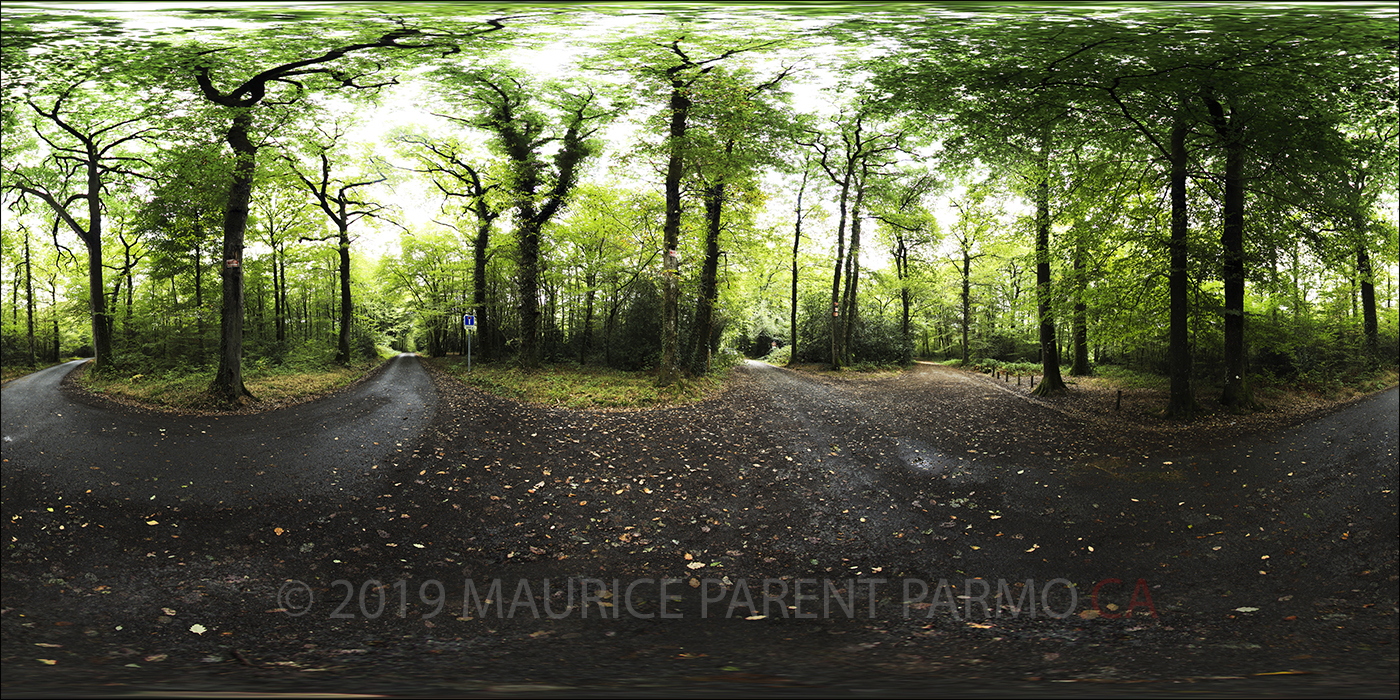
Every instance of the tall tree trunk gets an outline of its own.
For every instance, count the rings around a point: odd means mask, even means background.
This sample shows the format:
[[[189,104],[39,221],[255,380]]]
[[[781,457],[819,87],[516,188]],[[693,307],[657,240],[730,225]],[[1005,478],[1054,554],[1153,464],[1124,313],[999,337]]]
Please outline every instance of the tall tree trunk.
[[[1246,361],[1244,337],[1245,327],[1244,302],[1245,293],[1244,228],[1244,195],[1243,170],[1245,153],[1239,126],[1234,123],[1233,114],[1227,114],[1222,105],[1207,93],[1201,96],[1212,117],[1214,129],[1225,149],[1224,195],[1221,240],[1223,251],[1222,275],[1224,296],[1224,347],[1225,373],[1221,404],[1229,408],[1244,409],[1253,407],[1253,401],[1244,378]]]
[[[911,362],[912,342],[910,334],[910,323],[911,297],[909,287],[909,253],[904,236],[900,234],[898,239],[895,259],[897,266],[897,274],[900,284],[901,314],[901,363],[906,365]]]
[[[490,337],[490,330],[497,323],[494,312],[489,312],[487,306],[487,286],[486,273],[491,223],[490,219],[478,222],[477,234],[473,240],[473,282],[472,301],[478,324],[478,336],[484,340]],[[482,342],[479,350],[483,360],[493,356],[494,343]]]
[[[539,232],[536,224],[532,221],[533,217],[522,216],[518,229],[518,240],[520,263],[520,268],[518,272],[519,306],[521,329],[521,348],[520,357],[522,366],[528,369],[538,368],[540,363],[539,346],[539,255],[540,251]]]
[[[272,271],[274,306],[274,324],[275,338],[279,343],[285,340],[285,293],[283,289],[282,269],[284,265],[282,260],[283,254],[274,240],[272,244]]]
[[[1035,248],[1037,285],[1036,290],[1039,324],[1039,342],[1041,353],[1043,377],[1040,384],[1033,390],[1034,395],[1045,396],[1064,391],[1066,387],[1061,376],[1059,364],[1059,352],[1054,320],[1049,241],[1051,227],[1049,205],[1049,144],[1048,126],[1042,139],[1040,158],[1040,180],[1036,187],[1037,228]]]
[[[970,290],[970,252],[967,248],[963,248],[962,282],[961,289],[962,315],[961,331],[962,351],[962,366],[966,367],[969,363],[969,330],[971,319]]]
[[[202,299],[203,253],[201,245],[196,241],[193,252],[193,264],[195,299],[194,308],[197,331],[198,350],[200,361],[204,361],[206,352],[205,339],[205,320],[203,315],[204,307]]]
[[[597,271],[590,271],[584,276],[585,292],[585,307],[579,353],[579,365],[585,364],[593,344],[593,320],[595,312],[595,302],[597,278]]]
[[[28,363],[31,368],[37,364],[34,319],[34,296],[32,280],[30,237],[28,228],[24,228],[24,256],[25,278],[28,351]]]
[[[102,259],[103,212],[101,198],[101,181],[98,167],[99,160],[93,144],[89,141],[86,164],[87,172],[87,193],[85,197],[88,207],[88,226],[83,239],[88,252],[89,276],[89,292],[96,368],[103,369],[110,366],[112,355],[112,321],[105,302]]]
[[[50,280],[51,303],[50,312],[52,320],[52,360],[55,362],[59,361],[61,350],[61,343],[58,308],[57,303],[57,275],[55,275]]]
[[[685,84],[677,75],[671,79],[672,91],[670,95],[669,152],[664,185],[665,209],[663,232],[663,250],[662,356],[657,381],[659,386],[669,386],[680,377],[679,352],[679,241],[681,210],[680,188],[683,172],[683,142],[687,129],[688,113],[692,103],[684,93]]]
[[[705,189],[703,196],[706,210],[706,232],[705,255],[701,273],[700,287],[692,333],[689,366],[690,373],[694,376],[701,376],[708,370],[710,339],[713,322],[713,310],[717,295],[717,272],[720,249],[719,240],[725,191],[725,185],[722,180]]]
[[[1367,351],[1373,356],[1378,357],[1379,345],[1377,307],[1372,266],[1364,240],[1360,235],[1363,224],[1358,224],[1358,243],[1356,248],[1358,277],[1359,277],[1363,320],[1363,332]]]
[[[789,365],[795,365],[798,361],[798,328],[797,324],[798,302],[798,289],[799,275],[798,260],[803,218],[802,202],[808,178],[807,164],[804,163],[803,175],[797,199],[797,203],[793,242],[790,305]]]
[[[858,320],[859,257],[861,238],[861,225],[860,212],[865,192],[866,178],[864,172],[862,178],[855,183],[856,191],[851,213],[850,226],[851,240],[846,263],[847,272],[844,305],[844,336],[842,340],[842,350],[845,363],[850,365],[853,361],[854,334]],[[862,169],[866,163],[862,160]]]
[[[345,367],[351,363],[350,339],[353,314],[351,284],[350,240],[348,234],[348,224],[341,223],[338,229],[339,233],[338,240],[340,295],[340,309],[339,313],[340,325],[336,361]],[[342,212],[345,207],[342,202]]]
[[[1075,293],[1074,313],[1072,322],[1073,364],[1071,371],[1071,376],[1086,376],[1090,374],[1087,335],[1087,306],[1085,302],[1087,283],[1083,232],[1077,232],[1076,246],[1073,264],[1075,275],[1074,285]]]
[[[1189,129],[1184,116],[1178,113],[1173,123],[1170,139],[1170,188],[1171,212],[1169,294],[1170,299],[1169,334],[1170,398],[1165,413],[1168,417],[1189,418],[1197,412],[1197,405],[1191,387],[1191,358],[1189,342],[1188,220],[1186,193],[1187,175],[1186,171],[1187,161],[1186,140]]]
[[[841,314],[841,278],[845,252],[845,229],[847,218],[847,207],[851,176],[848,171],[842,182],[838,202],[839,214],[837,232],[838,237],[832,284],[831,304],[832,312],[830,327],[830,350],[832,370],[838,370],[842,367],[843,348],[841,342],[844,335]]]
[[[244,385],[241,364],[243,341],[244,296],[242,263],[245,234],[255,168],[256,145],[250,140],[248,132],[252,122],[251,113],[245,110],[235,114],[226,138],[236,156],[223,229],[223,244],[221,270],[222,288],[221,332],[219,366],[210,388],[211,393],[227,404],[240,404],[247,398],[256,400]]]

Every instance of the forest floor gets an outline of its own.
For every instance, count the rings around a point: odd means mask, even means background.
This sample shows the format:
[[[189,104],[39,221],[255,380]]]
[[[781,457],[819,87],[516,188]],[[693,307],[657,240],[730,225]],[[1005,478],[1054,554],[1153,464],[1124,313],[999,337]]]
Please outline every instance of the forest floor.
[[[1148,694],[1394,697],[1397,690],[1397,395],[1394,389],[1347,402],[1174,424],[1155,418],[1152,398],[1125,393],[1121,410],[1085,384],[1068,397],[1046,400],[988,376],[926,364],[901,374],[837,378],[749,363],[738,369],[724,394],[699,403],[647,411],[584,411],[532,406],[474,390],[430,368],[437,409],[420,434],[338,493],[313,498],[271,489],[234,508],[97,495],[6,461],[4,483],[3,688],[6,696],[221,691],[329,691],[392,695],[715,695]]]

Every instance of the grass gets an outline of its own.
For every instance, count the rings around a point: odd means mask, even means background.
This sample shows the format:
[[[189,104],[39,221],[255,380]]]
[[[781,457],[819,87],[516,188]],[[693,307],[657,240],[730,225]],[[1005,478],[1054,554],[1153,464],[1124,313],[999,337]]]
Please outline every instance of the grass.
[[[70,358],[57,362],[41,362],[32,367],[27,365],[10,365],[0,366],[0,382],[5,382],[22,377],[77,358]]]
[[[189,370],[173,370],[157,374],[113,375],[97,374],[86,371],[90,365],[84,365],[76,379],[87,390],[129,403],[180,411],[206,411],[220,408],[208,391],[214,372],[212,368]],[[265,409],[302,402],[342,387],[354,381],[379,364],[381,360],[359,362],[348,367],[332,366],[322,369],[244,365],[244,385],[259,400],[255,406]]]
[[[536,404],[577,409],[643,409],[697,402],[713,395],[722,388],[723,378],[715,373],[702,377],[682,380],[669,387],[656,387],[654,374],[644,372],[629,372],[599,367],[568,365],[550,365],[533,372],[527,372],[513,366],[497,363],[487,364],[475,363],[468,374],[465,359],[455,357],[429,359],[431,364],[468,385],[493,394]]]

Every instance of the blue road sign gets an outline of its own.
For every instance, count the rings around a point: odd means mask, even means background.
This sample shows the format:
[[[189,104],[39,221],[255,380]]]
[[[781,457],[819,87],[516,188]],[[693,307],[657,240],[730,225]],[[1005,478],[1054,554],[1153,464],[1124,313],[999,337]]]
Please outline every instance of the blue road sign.
[[[464,326],[467,328],[474,328],[476,324],[475,316],[472,314],[465,314],[463,320]]]

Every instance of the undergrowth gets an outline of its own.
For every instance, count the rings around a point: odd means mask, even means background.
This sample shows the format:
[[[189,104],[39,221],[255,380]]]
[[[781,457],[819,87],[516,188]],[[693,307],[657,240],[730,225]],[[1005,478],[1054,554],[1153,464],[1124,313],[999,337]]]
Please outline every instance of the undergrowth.
[[[629,372],[608,368],[570,364],[548,365],[530,373],[506,363],[474,364],[469,374],[464,357],[446,357],[428,361],[466,384],[490,393],[531,403],[575,409],[640,409],[696,402],[711,396],[720,390],[729,365],[725,362],[716,362],[717,367],[706,376],[684,379],[668,387],[657,387],[654,374],[647,372]]]
[[[148,374],[126,374],[83,371],[75,380],[90,392],[164,408],[178,410],[210,410],[218,408],[217,402],[208,391],[216,368],[210,367],[180,367]],[[357,362],[347,367],[335,365],[312,367],[250,363],[244,367],[244,384],[260,404],[272,406],[299,402],[342,387],[354,381],[383,361],[376,359]]]

